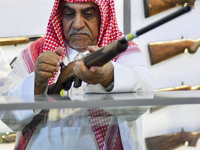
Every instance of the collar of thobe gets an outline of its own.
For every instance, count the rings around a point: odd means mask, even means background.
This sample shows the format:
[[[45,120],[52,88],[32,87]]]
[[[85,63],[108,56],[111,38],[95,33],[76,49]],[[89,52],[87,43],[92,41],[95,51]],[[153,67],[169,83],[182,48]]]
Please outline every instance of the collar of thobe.
[[[67,51],[66,55],[69,61],[69,62],[78,60],[82,58],[84,56],[90,53],[88,50],[87,50],[83,52],[78,52],[77,50],[70,48],[67,44],[66,46]]]

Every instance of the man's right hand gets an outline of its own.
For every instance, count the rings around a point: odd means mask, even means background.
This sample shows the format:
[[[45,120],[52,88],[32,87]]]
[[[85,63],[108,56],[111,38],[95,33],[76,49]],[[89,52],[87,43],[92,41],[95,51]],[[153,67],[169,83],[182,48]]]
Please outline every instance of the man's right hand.
[[[45,53],[40,54],[36,61],[35,66],[35,89],[34,94],[41,94],[45,89],[48,85],[48,82],[50,78],[54,77],[56,71],[57,73],[58,71],[58,67],[62,61],[61,58],[64,49],[61,47],[58,48],[54,51],[56,52],[49,51],[43,52]]]

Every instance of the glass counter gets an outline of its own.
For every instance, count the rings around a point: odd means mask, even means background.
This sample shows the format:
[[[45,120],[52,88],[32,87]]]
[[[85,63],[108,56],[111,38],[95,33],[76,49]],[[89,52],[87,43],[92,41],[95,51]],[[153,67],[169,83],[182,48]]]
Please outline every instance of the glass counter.
[[[101,148],[108,149],[114,149],[121,146],[125,149],[144,150],[163,150],[174,149],[181,150],[200,149],[200,143],[198,140],[200,136],[200,91],[171,91],[169,92],[143,93],[126,93],[104,94],[94,94],[70,95],[63,97],[58,95],[12,96],[0,96],[0,114],[1,120],[0,127],[0,149],[14,149],[14,142],[20,143],[20,136],[25,137],[29,135],[28,143],[25,149],[74,149],[97,149]],[[16,139],[16,133],[18,138]]]

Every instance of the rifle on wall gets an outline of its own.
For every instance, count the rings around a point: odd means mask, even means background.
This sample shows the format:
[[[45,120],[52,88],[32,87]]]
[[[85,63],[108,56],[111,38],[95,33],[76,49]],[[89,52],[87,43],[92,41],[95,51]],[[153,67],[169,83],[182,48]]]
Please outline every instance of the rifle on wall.
[[[189,146],[197,147],[196,146],[197,140],[199,139],[200,135],[200,130],[199,130],[195,132],[188,132],[190,131],[184,132],[182,129],[182,132],[170,134],[158,136],[145,138],[145,141],[147,150],[171,150],[179,147],[184,145]]]
[[[184,85],[172,87],[159,89],[154,90],[155,92],[159,92],[172,91],[178,91],[193,90],[200,90],[200,84],[195,86]],[[162,108],[167,106],[152,106],[150,109],[150,113],[152,113],[156,111],[161,109]]]
[[[192,7],[194,7],[195,0],[143,0],[144,2],[144,6],[145,18],[148,18],[149,17],[157,14],[172,8],[179,6],[184,6],[186,4]]]
[[[177,91],[192,90],[200,90],[200,84],[195,86],[184,85],[167,88],[159,89],[153,90],[156,92],[171,91]]]
[[[8,37],[0,38],[0,46],[12,45],[23,44],[29,43],[29,42],[37,40],[37,39],[42,37],[45,35],[40,35],[36,36],[31,36],[17,37]]]
[[[183,39],[170,41],[166,41],[150,43],[148,44],[148,48],[149,52],[150,60],[151,65],[153,65],[160,62],[168,59],[182,53],[186,52],[186,49],[190,54],[194,54],[197,50],[200,45],[200,38],[195,40],[189,39]]]

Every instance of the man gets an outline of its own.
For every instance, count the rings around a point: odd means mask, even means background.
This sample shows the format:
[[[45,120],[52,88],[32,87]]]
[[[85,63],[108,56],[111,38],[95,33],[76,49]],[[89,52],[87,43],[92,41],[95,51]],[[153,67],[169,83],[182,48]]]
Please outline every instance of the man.
[[[75,58],[78,52],[82,52],[86,50],[94,51],[94,48],[87,46],[92,46],[97,45],[98,47],[102,47],[118,39],[123,36],[122,32],[118,28],[112,1],[108,1],[105,6],[103,1],[98,1],[83,3],[80,8],[78,4],[63,1],[61,6],[62,10],[59,9],[59,1],[56,1],[49,20],[46,37],[39,39],[23,51],[18,58],[13,71],[9,74],[9,79],[2,92],[7,93],[10,95],[21,94],[21,90],[28,94],[41,94],[41,92],[47,92],[47,84],[51,85],[57,79],[59,72],[59,65],[63,60],[66,65]],[[106,87],[113,81],[114,85],[112,92],[152,91],[152,77],[145,61],[139,49],[135,43],[130,42],[129,47],[126,51],[117,57],[114,62],[110,62],[102,67],[91,67],[89,71],[82,62],[77,62],[74,68],[75,74],[84,81],[91,84],[84,89],[86,91],[94,90],[93,85],[96,84],[95,92],[105,92]],[[70,89],[74,92],[80,93],[87,84],[83,84],[82,88],[76,89]],[[28,88],[24,85],[29,85]],[[80,2],[86,2],[85,0]]]
[[[46,36],[34,42],[20,54],[14,67],[13,71],[9,74],[7,83],[2,90],[4,94],[12,95],[45,94],[48,90],[48,85],[51,85],[56,82],[59,74],[59,66],[62,61],[66,65],[73,60],[76,55],[80,53],[84,53],[87,50],[92,52],[118,39],[124,35],[122,33],[118,28],[114,7],[114,0],[68,0],[64,1],[55,0],[54,6],[48,24]],[[87,92],[95,92],[106,93],[107,91],[112,92],[146,92],[153,91],[152,80],[152,76],[142,55],[138,47],[134,42],[130,42],[127,50],[108,63],[101,67],[94,66],[89,69],[86,68],[83,62],[77,61],[73,69],[77,77],[84,81],[81,87],[76,89],[72,87],[69,91],[73,94]],[[41,123],[34,133],[30,140],[32,142],[27,147],[34,149],[33,144],[33,139],[40,137],[43,131],[49,130]],[[25,121],[35,115],[35,113],[28,112],[31,114],[26,113]],[[94,147],[102,144],[89,140],[91,144],[94,142]],[[19,126],[19,131],[25,127],[23,126]],[[84,120],[88,123],[87,118],[81,118]],[[89,132],[92,131],[90,126]],[[40,132],[39,129],[43,129]],[[40,134],[37,135],[38,131]]]
[[[95,3],[91,2],[86,2],[81,5],[68,2],[62,1],[62,6],[61,4],[62,9],[63,27],[64,36],[66,40],[68,46],[79,52],[83,52],[87,50],[89,45],[96,45],[97,43],[100,30],[100,24],[101,24],[99,8]],[[36,61],[35,74],[36,78],[35,85],[35,94],[40,94],[43,88],[45,88],[48,82],[48,78],[54,77],[54,72],[56,72],[58,67],[59,63],[55,63],[55,61],[59,61],[58,58],[59,55],[62,55],[62,48],[57,48],[55,53],[43,53],[43,55],[40,55]],[[103,67],[99,68],[93,67],[89,70],[84,66],[83,62],[77,62],[75,68],[74,66],[74,71],[76,75],[86,82],[95,84],[100,83],[107,87],[109,83],[113,81],[113,67],[111,61]],[[42,68],[46,68],[45,70]],[[50,54],[50,59],[49,57]]]

